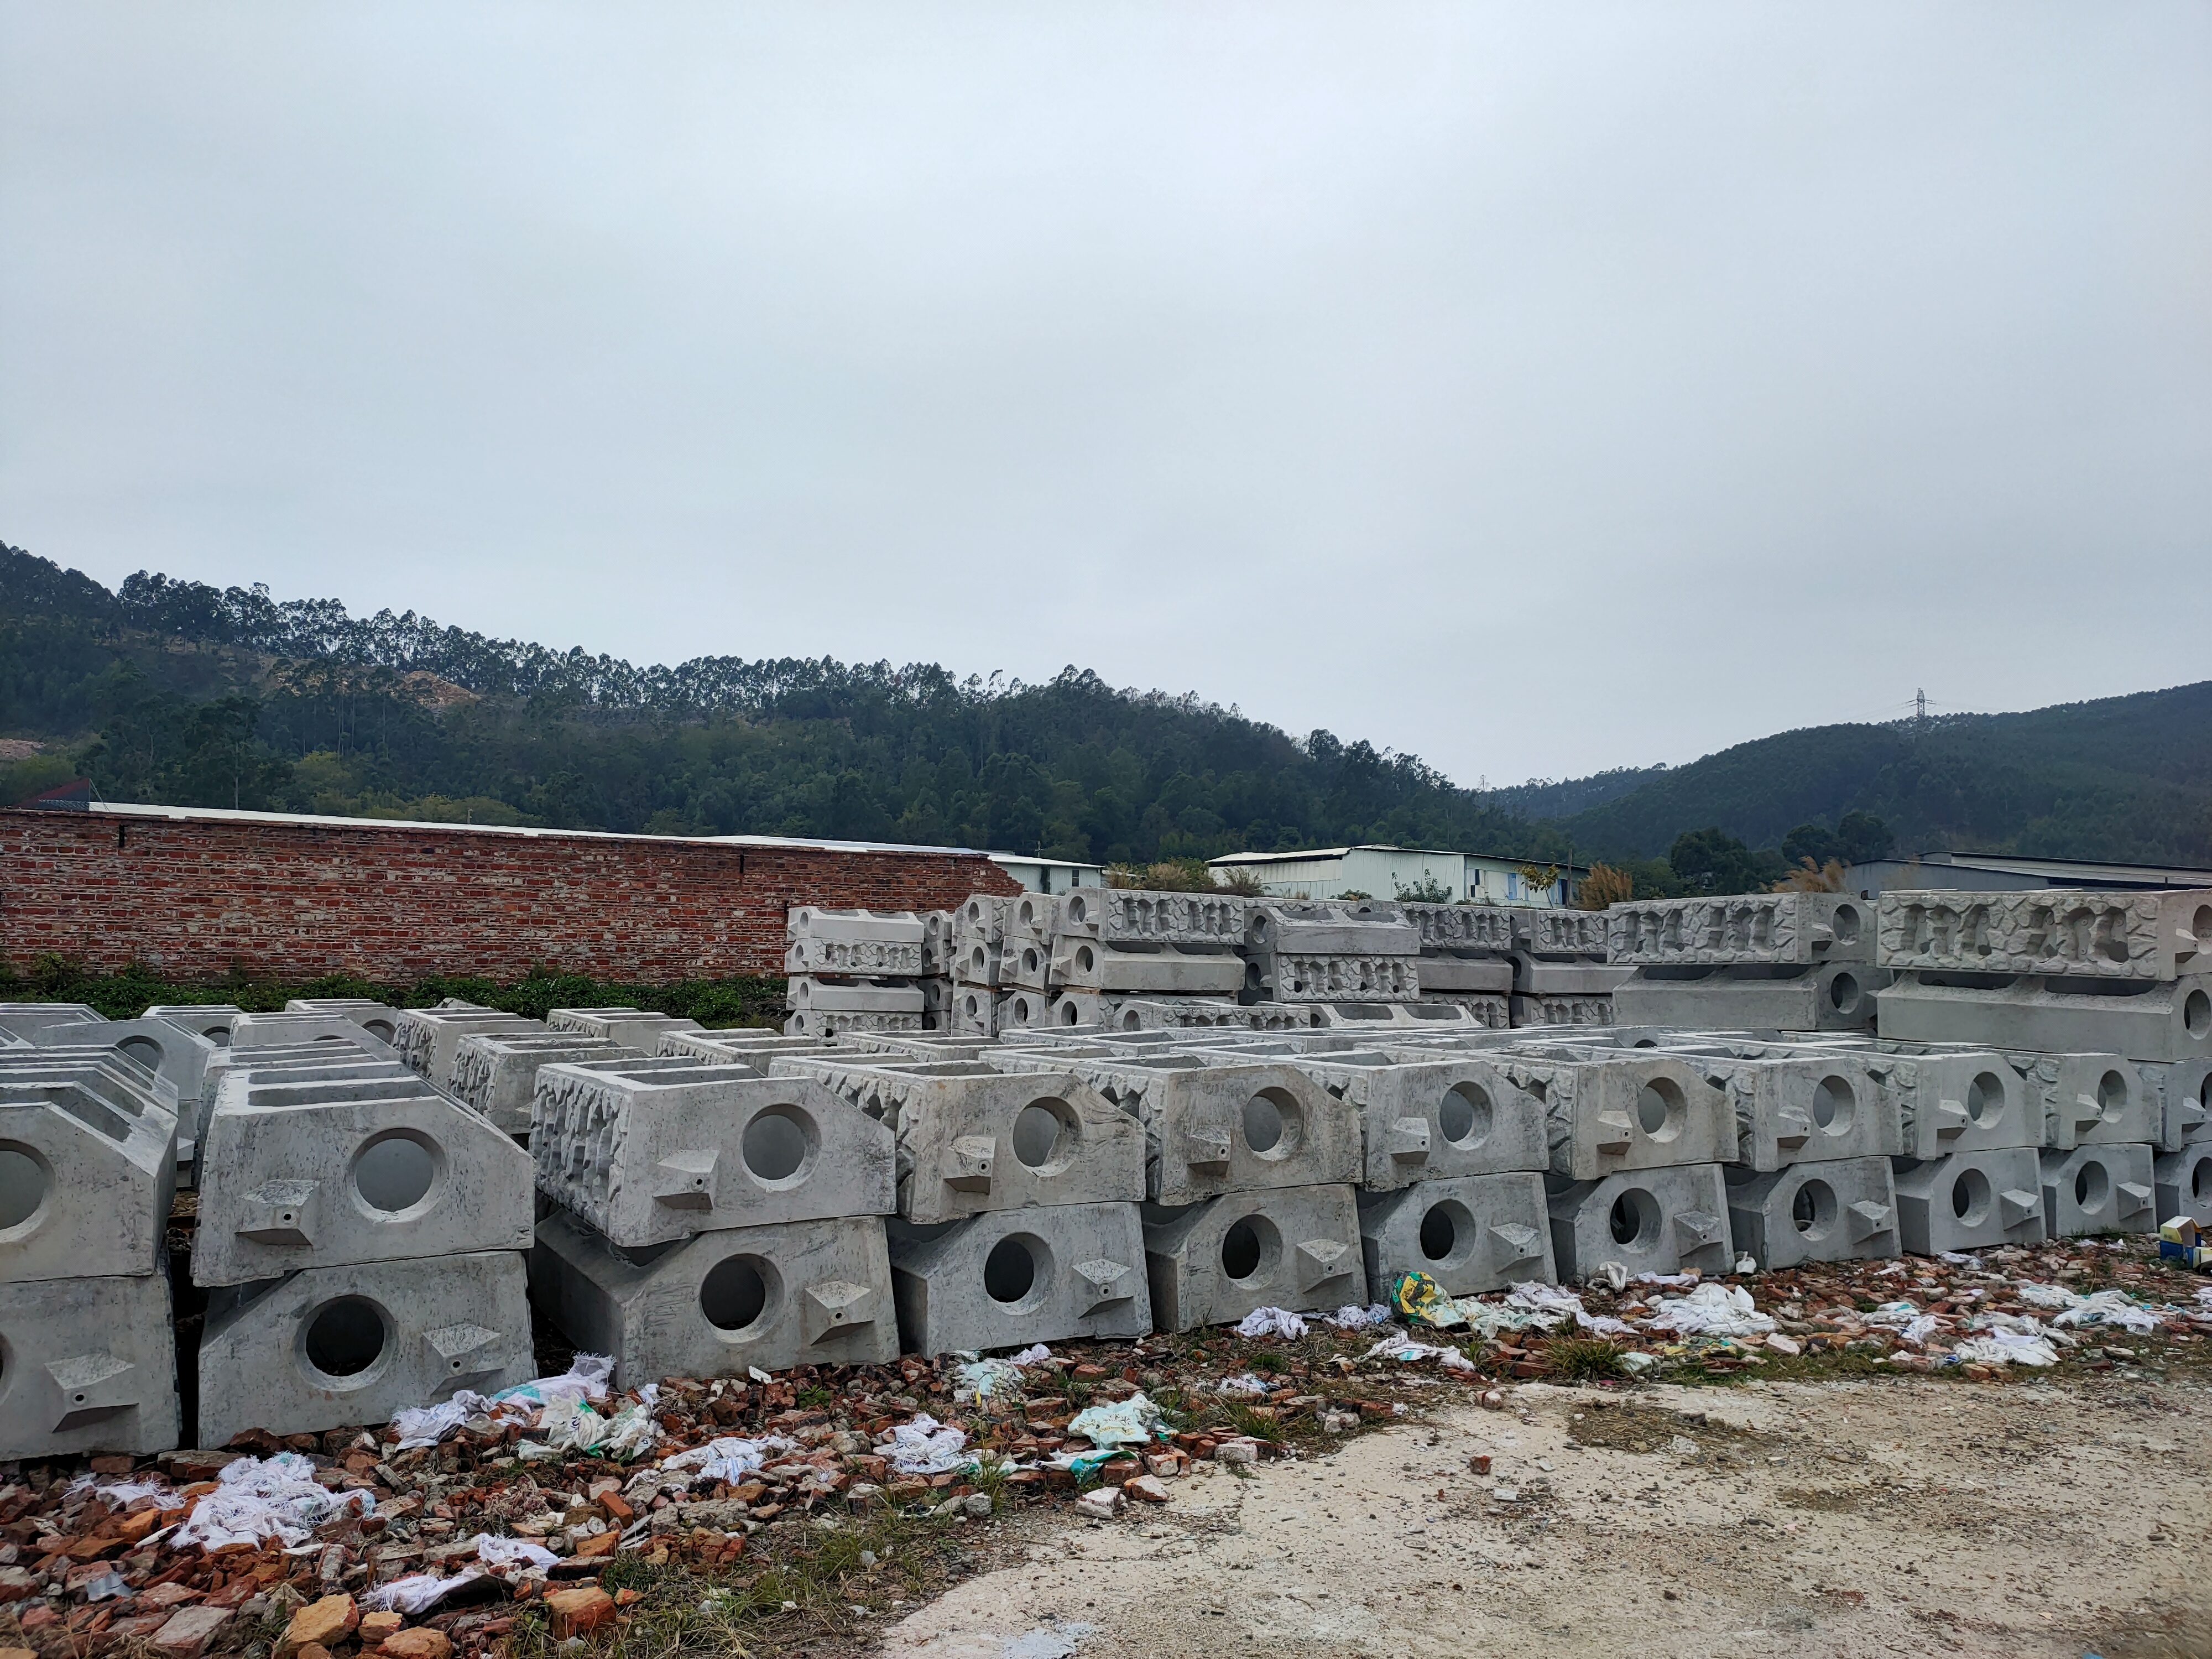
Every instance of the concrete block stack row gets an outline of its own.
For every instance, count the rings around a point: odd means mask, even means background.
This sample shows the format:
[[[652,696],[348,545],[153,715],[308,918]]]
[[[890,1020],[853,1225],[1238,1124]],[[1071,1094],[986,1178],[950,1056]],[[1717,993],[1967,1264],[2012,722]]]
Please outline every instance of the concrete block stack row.
[[[1890,977],[1875,962],[1875,925],[1873,907],[1853,896],[1828,893],[1785,892],[1625,902],[1603,912],[1607,962],[1628,975],[1613,994],[1616,1019],[1623,1025],[1733,1030],[1863,1031],[1875,1027],[1875,994]]]
[[[801,904],[788,910],[787,925],[787,1035],[823,1037],[843,1031],[919,1031],[928,1026],[943,994],[930,994],[936,980],[925,920],[914,913],[825,908]]]
[[[169,1275],[163,1243],[175,1180],[178,1125],[174,1090],[162,1091],[155,1071],[118,1047],[50,1042],[62,1034],[92,1035],[108,1024],[89,1008],[2,1004],[0,1010],[0,1459],[96,1451],[151,1452],[175,1445],[179,1432]]]

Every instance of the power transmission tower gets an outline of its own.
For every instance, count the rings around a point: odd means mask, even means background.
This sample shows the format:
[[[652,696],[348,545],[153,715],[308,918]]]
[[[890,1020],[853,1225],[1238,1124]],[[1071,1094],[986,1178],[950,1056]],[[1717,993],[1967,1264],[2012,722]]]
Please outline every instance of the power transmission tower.
[[[1916,734],[1924,733],[1927,717],[1927,699],[1924,689],[1917,689],[1916,694]]]

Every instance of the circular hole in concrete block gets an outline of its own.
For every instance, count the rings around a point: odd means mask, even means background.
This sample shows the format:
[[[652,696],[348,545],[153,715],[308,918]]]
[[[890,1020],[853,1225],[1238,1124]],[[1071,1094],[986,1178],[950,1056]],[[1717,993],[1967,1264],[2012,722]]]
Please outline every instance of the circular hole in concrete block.
[[[1808,1240],[1817,1241],[1826,1237],[1834,1223],[1838,1209],[1836,1195],[1826,1182],[1809,1178],[1800,1186],[1792,1201],[1791,1218],[1797,1231]]]
[[[2191,992],[2184,1001],[2184,1027],[2190,1036],[2200,1037],[2212,1032],[2212,997],[2201,988]]]
[[[1141,1017],[1133,1010],[1126,1011],[1122,1018],[1121,1025],[1123,1030],[1133,1031],[1142,1029]]]
[[[984,1284],[988,1295],[1000,1304],[1017,1304],[1030,1295],[1036,1279],[1036,1261],[1025,1239],[1015,1235],[1000,1240],[990,1251],[984,1265]]]
[[[204,1031],[203,1035],[217,1046],[228,1048],[231,1045],[232,1038],[231,1028],[228,1024],[211,1027]]]
[[[1087,919],[1087,901],[1079,895],[1070,895],[1066,908],[1068,919],[1073,922],[1079,924]]]
[[[373,1018],[364,1023],[364,1030],[373,1036],[388,1043],[394,1040],[396,1034],[396,1027],[392,1022],[379,1018]]]
[[[2191,1166],[2189,1186],[2192,1199],[2201,1201],[2212,1197],[2212,1155],[2197,1158]]]
[[[422,1203],[432,1191],[439,1171],[440,1158],[433,1145],[413,1132],[396,1132],[376,1138],[365,1146],[355,1160],[354,1185],[360,1197],[371,1209],[387,1213],[404,1212]]]
[[[2126,1078],[2122,1073],[2115,1069],[2105,1072],[2099,1080],[2096,1100],[2104,1121],[2116,1122],[2121,1119],[2128,1103],[2130,1092]]]
[[[1662,1077],[1649,1079],[1639,1091],[1636,1109],[1638,1124],[1653,1139],[1671,1140],[1680,1134],[1686,1108],[1680,1087],[1671,1079]]]
[[[1848,1081],[1841,1076],[1831,1075],[1822,1079],[1815,1090],[1813,1104],[1813,1116],[1817,1126],[1826,1133],[1839,1135],[1848,1133],[1852,1125],[1856,1109],[1856,1097]]]
[[[2002,1079],[1993,1073],[1982,1073],[1973,1079],[1968,1088],[1965,1106],[1970,1120],[1977,1125],[1991,1125],[2002,1115],[2008,1091]]]
[[[762,1319],[769,1306],[772,1268],[760,1257],[740,1255],[726,1257],[708,1272],[700,1285],[700,1304],[702,1315],[714,1328],[725,1332],[738,1332],[750,1328]]]
[[[0,1148],[0,1231],[12,1230],[29,1223],[41,1210],[52,1185],[52,1172],[45,1159],[29,1148],[12,1146]]]
[[[979,1019],[981,1010],[980,1000],[972,994],[963,999],[963,1008],[965,1017],[971,1020]]]
[[[1657,1048],[1656,1040],[1648,1037],[1638,1039],[1632,1046],[1637,1048],[1649,1049]]]
[[[1655,1195],[1643,1188],[1628,1188],[1617,1196],[1608,1217],[1609,1231],[1615,1243],[1625,1247],[1648,1248],[1656,1242],[1662,1224],[1660,1209]]]
[[[1076,955],[1076,963],[1079,970],[1085,973],[1091,972],[1096,966],[1096,955],[1087,945],[1079,947]]]
[[[741,1155],[746,1169],[757,1179],[770,1183],[788,1182],[801,1176],[811,1164],[819,1136],[811,1117],[794,1107],[779,1104],[757,1113],[745,1128],[741,1143]]]
[[[1080,1129],[1073,1107],[1057,1097],[1047,1097],[1025,1104],[1015,1116],[1012,1137],[1017,1159],[1026,1167],[1045,1174],[1066,1168]]]
[[[1273,1224],[1261,1215],[1248,1215],[1233,1223],[1224,1233],[1219,1255],[1221,1271],[1232,1281],[1245,1282],[1272,1269],[1279,1253],[1279,1236]]]
[[[1032,1005],[1027,997],[1015,997],[1008,1005],[1011,1016],[1017,1024],[1027,1025],[1031,1022]]]
[[[2102,1164],[2091,1159],[2078,1166],[2074,1183],[2074,1195],[2076,1205],[2085,1211],[2093,1212],[2104,1208],[2110,1198],[2111,1184],[2109,1174]]]
[[[1080,1023],[1079,1008],[1073,1000],[1065,1000],[1061,1006],[1061,1023],[1067,1026],[1073,1026]]]
[[[1839,973],[1831,981],[1828,994],[1832,1007],[1839,1013],[1850,1014],[1857,1006],[1861,994],[1859,985],[1855,976],[1847,973]]]
[[[1438,1109],[1438,1125],[1444,1139],[1454,1146],[1472,1147],[1485,1140],[1492,1126],[1493,1109],[1490,1096],[1479,1084],[1468,1080],[1456,1085],[1444,1095]]]
[[[1954,1218],[1968,1226],[1978,1225],[1987,1214],[1990,1200],[1990,1188],[1986,1176],[1978,1170],[1971,1168],[1962,1171],[1955,1179],[1952,1189],[1951,1202]]]
[[[1861,913],[1855,905],[1845,903],[1838,906],[1833,915],[1832,931],[1834,940],[1839,944],[1854,944],[1861,936],[1863,923]]]
[[[1018,924],[1026,927],[1034,925],[1038,915],[1038,908],[1033,901],[1026,898],[1019,902],[1017,911],[1017,918]]]
[[[1460,1229],[1453,1205],[1440,1203],[1430,1207],[1423,1216],[1419,1234],[1420,1248],[1425,1257],[1431,1261],[1441,1261],[1455,1254],[1460,1241]]]
[[[121,1052],[151,1070],[158,1070],[165,1055],[160,1043],[151,1037],[143,1035],[135,1035],[124,1040],[116,1046]]]
[[[1298,1143],[1303,1118],[1296,1099],[1285,1089],[1269,1088],[1261,1090],[1249,1099],[1243,1109],[1242,1125],[1245,1140],[1254,1152],[1265,1159],[1279,1159],[1288,1157]]]
[[[315,1312],[307,1322],[302,1339],[304,1358],[310,1367],[328,1377],[341,1378],[360,1376],[376,1362],[386,1346],[388,1333],[384,1313],[376,1304],[361,1297],[344,1297],[331,1302]]]

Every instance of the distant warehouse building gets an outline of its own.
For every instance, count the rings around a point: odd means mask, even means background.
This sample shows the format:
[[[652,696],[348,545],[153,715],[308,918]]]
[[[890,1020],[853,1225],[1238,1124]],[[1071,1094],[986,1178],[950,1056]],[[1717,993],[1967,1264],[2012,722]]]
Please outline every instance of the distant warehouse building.
[[[1279,853],[1239,853],[1211,860],[1208,866],[1218,875],[1255,874],[1270,896],[1309,899],[1333,899],[1349,893],[1382,899],[1435,896],[1442,902],[1471,902],[1545,907],[1569,905],[1586,868],[1530,864],[1527,860],[1489,855],[1378,845],[1361,845]],[[1540,885],[1530,879],[1534,871],[1548,872],[1550,878]]]

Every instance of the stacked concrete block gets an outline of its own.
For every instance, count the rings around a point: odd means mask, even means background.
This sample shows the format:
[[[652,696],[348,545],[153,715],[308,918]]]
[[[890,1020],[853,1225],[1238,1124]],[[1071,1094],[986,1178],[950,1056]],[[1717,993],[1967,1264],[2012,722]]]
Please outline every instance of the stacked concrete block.
[[[1144,1268],[1144,1244],[1136,1204],[1121,1201],[1000,1210],[961,1222],[920,1224],[896,1219],[888,1224],[899,1325],[909,1346],[926,1354],[1072,1340],[1139,1336],[1152,1329],[1152,1304]]]
[[[1411,1272],[1425,1273],[1451,1296],[1491,1291],[1526,1281],[1556,1282],[1557,1269],[1542,1175],[1523,1172],[1436,1178],[1390,1192],[1358,1194],[1358,1212],[1366,1281],[1370,1299],[1384,1300],[1399,1275]]]
[[[508,1134],[526,1145],[532,1128],[532,1111],[538,1073],[548,1065],[592,1060],[622,1061],[647,1058],[644,1051],[608,1038],[549,1030],[540,1034],[508,1035],[478,1033],[464,1036],[458,1046],[448,1082],[451,1091]]]
[[[489,1119],[434,1086],[356,1024],[353,1050],[328,1036],[289,1045],[247,1042],[242,1021],[207,1121],[191,1272],[211,1291],[199,1358],[200,1439],[219,1443],[247,1427],[287,1435],[379,1419],[465,1388],[490,1393],[532,1374],[525,1262],[533,1229],[529,1157]],[[283,1015],[295,1030],[319,1015]]]
[[[2090,1142],[2066,1150],[2047,1147],[2039,1155],[2045,1232],[2050,1238],[2131,1231],[2155,1231],[2160,1223],[2155,1206],[2154,1155],[2149,1146]]]
[[[211,1093],[208,1080],[211,1067],[218,1066],[224,1051],[210,1039],[180,1024],[161,1019],[143,1019],[52,1025],[34,1032],[27,1046],[56,1054],[86,1055],[112,1049],[141,1064],[155,1075],[155,1094],[177,1117],[177,1158],[181,1178],[190,1184],[204,1115]]]
[[[1358,1301],[1367,1287],[1355,1190],[1348,1182],[1235,1191],[1180,1207],[1146,1206],[1143,1233],[1152,1318],[1160,1329],[1179,1331],[1236,1321],[1262,1307],[1319,1310]]]
[[[2185,1215],[2202,1227],[2212,1227],[2212,1139],[2187,1143],[2172,1152],[2155,1153],[2154,1160],[2154,1211],[2160,1223]]]
[[[141,1017],[147,1019],[160,1019],[200,1035],[219,1047],[227,1048],[230,1045],[232,1028],[244,1012],[234,1005],[156,1005],[149,1006]]]
[[[1784,1269],[1807,1262],[1895,1256],[1903,1249],[1892,1160],[1888,1156],[1864,1156],[1793,1163],[1764,1172],[1738,1164],[1724,1170],[1732,1246],[1748,1254],[1765,1270]]]
[[[1000,896],[979,894],[972,896],[952,911],[950,961],[951,1030],[963,1036],[989,1037],[997,1033],[997,1010],[1003,991],[1003,957],[1007,899]]]
[[[1563,1280],[1586,1279],[1608,1263],[1619,1263],[1632,1276],[1693,1270],[1710,1274],[1729,1272],[1735,1260],[1723,1167],[1715,1163],[1654,1167],[1614,1174],[1600,1180],[1568,1181],[1554,1176],[1547,1182],[1548,1211],[1557,1270]]]
[[[1613,994],[1616,1018],[1624,1024],[1789,1031],[1865,1030],[1875,1024],[1875,994],[1889,975],[1876,965],[1875,915],[1865,902],[1844,894],[1785,892],[1629,902],[1613,905],[1605,913],[1610,964],[1633,971]]]
[[[522,1016],[469,1005],[442,1005],[437,1008],[401,1010],[391,1046],[395,1054],[419,1076],[436,1085],[449,1080],[461,1041],[470,1035],[489,1034],[509,1036],[544,1035],[548,1025]],[[234,1043],[242,1040],[234,1032]]]
[[[2212,890],[2148,892],[2045,889],[2014,892],[1898,891],[1882,894],[1878,909],[1880,962],[1899,977],[1881,996],[1883,1035],[1911,1041],[1974,1042],[2003,1049],[2117,1054],[2137,1060],[2166,1063],[2212,1056]]]
[[[295,1013],[334,1014],[354,1021],[371,1034],[388,1043],[396,1041],[398,1011],[386,1004],[366,999],[293,999],[287,1001],[285,1012]]]
[[[788,981],[787,1034],[823,1036],[842,1030],[920,1030],[930,1009],[923,982],[930,977],[925,921],[915,913],[824,908],[800,904],[787,912],[785,969]]]
[[[162,1240],[175,1179],[177,1116],[154,1091],[155,1074],[120,1052],[16,1048],[0,1053],[0,1354],[6,1363],[0,1395],[0,1458],[156,1451],[176,1444],[179,1433],[167,1270]],[[30,1031],[41,1036],[56,1026],[26,1018]]]
[[[1573,908],[1510,907],[1515,933],[1513,994],[1510,1004],[1512,1026],[1528,1028],[1548,1025],[1595,1026],[1613,1024],[1616,1018],[1613,994],[1629,976],[1628,970],[1607,964],[1605,916]]]
[[[624,1006],[621,1007],[550,1009],[544,1027],[550,1031],[605,1038],[653,1054],[662,1036],[677,1032],[697,1032],[702,1029],[696,1020]]]
[[[19,1040],[29,1041],[38,1033],[53,1026],[102,1023],[105,1018],[89,1006],[52,1003],[0,1003],[0,1030]]]
[[[1397,904],[1365,901],[1297,902],[1254,901],[1249,908],[1244,944],[1247,970],[1244,995],[1248,1001],[1295,1004],[1408,1002],[1419,1000],[1420,934]]]
[[[2136,1068],[2145,1086],[2155,1097],[2154,1143],[2160,1152],[2172,1152],[2192,1142],[2212,1139],[2212,1060],[2194,1060],[2167,1065],[2144,1063]]]
[[[1899,1232],[1905,1249],[1917,1255],[1931,1255],[2037,1242],[2045,1237],[2039,1152],[2033,1146],[1996,1149],[1958,1151],[1934,1159],[1899,1158],[1893,1161],[1893,1181],[1899,1203]]]

